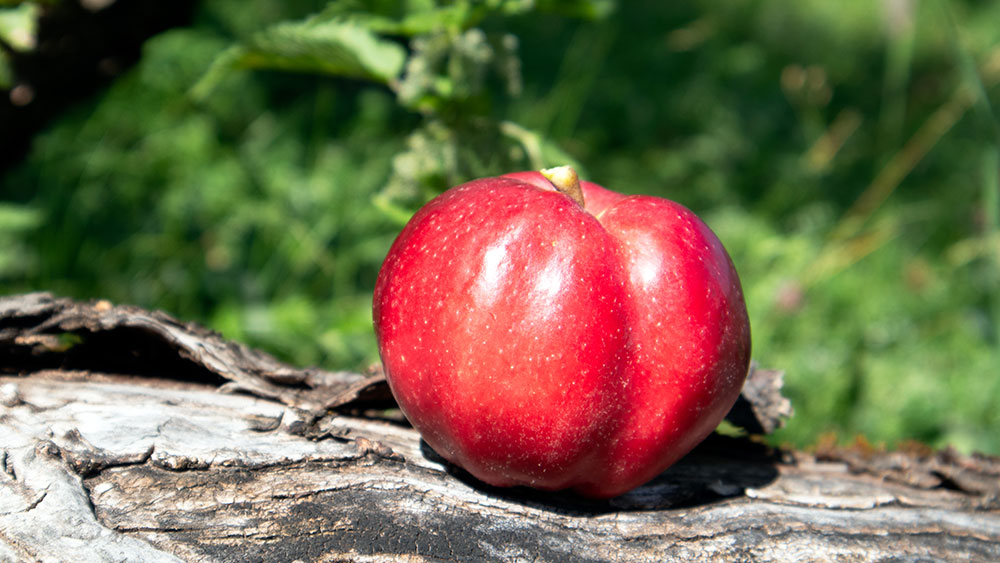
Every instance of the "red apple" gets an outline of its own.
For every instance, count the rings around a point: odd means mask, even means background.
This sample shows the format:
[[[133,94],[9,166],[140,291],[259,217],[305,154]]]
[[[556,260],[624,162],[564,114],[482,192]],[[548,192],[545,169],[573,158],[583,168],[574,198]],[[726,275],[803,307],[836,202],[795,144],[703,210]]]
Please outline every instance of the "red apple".
[[[403,412],[433,450],[486,483],[501,486],[525,485],[545,490],[572,489],[587,497],[604,498],[619,495],[655,477],[711,433],[735,402],[748,370],[751,333],[739,279],[727,252],[712,231],[688,209],[672,201],[649,196],[626,196],[577,179],[574,171],[564,167],[546,173],[524,172],[472,181],[446,191],[417,212],[393,244],[379,274],[374,295],[374,325],[389,385]]]

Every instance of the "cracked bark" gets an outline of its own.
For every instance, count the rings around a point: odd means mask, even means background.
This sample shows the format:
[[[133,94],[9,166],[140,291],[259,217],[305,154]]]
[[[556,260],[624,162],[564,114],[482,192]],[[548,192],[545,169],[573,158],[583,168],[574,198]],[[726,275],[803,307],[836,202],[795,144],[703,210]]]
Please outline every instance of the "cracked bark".
[[[78,303],[42,293],[0,299],[0,561],[180,561],[493,560],[585,561],[742,560],[1000,560],[1000,459],[915,447],[887,453],[861,444],[848,450],[828,446],[813,453],[769,449],[754,438],[713,437],[652,482],[611,501],[591,501],[564,494],[487,487],[439,459],[393,411],[382,376],[294,369],[203,329],[157,313],[100,302]],[[791,410],[780,394],[780,373],[756,370],[730,420],[754,433],[772,430]]]

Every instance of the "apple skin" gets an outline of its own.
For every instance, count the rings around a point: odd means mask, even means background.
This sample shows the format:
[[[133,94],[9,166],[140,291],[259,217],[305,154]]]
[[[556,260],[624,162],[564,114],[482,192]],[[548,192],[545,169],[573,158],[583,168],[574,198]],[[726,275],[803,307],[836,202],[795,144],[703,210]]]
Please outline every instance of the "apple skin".
[[[394,242],[378,276],[373,303],[375,331],[388,382],[401,410],[431,448],[484,482],[498,486],[524,485],[545,490],[570,489],[591,498],[611,498],[649,481],[688,452],[713,431],[737,399],[747,373],[750,356],[750,327],[739,279],[727,252],[712,231],[692,212],[673,201],[649,196],[628,196],[582,181],[584,207],[559,191],[539,172],[521,172],[476,180],[450,189],[419,210]]]

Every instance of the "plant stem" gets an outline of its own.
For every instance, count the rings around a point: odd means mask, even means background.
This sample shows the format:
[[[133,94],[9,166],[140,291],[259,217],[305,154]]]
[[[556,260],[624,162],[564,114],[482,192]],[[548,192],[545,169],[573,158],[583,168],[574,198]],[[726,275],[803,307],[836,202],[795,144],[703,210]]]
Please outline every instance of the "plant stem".
[[[583,208],[585,204],[583,194],[578,175],[572,167],[568,166],[561,166],[540,170],[541,174],[560,192],[568,196]]]

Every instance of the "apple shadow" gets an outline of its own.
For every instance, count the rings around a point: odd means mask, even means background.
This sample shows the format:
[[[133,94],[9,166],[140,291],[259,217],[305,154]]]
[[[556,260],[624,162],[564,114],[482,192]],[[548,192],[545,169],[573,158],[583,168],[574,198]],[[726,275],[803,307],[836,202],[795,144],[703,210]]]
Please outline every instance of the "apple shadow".
[[[777,465],[783,460],[781,451],[747,437],[730,437],[713,433],[686,456],[651,481],[618,497],[605,500],[588,499],[569,491],[546,492],[524,487],[497,487],[483,483],[461,468],[445,460],[421,439],[421,451],[426,458],[442,464],[450,475],[485,494],[513,502],[572,516],[592,516],[611,512],[689,509],[744,496],[746,489],[762,487],[774,481],[779,475]]]

